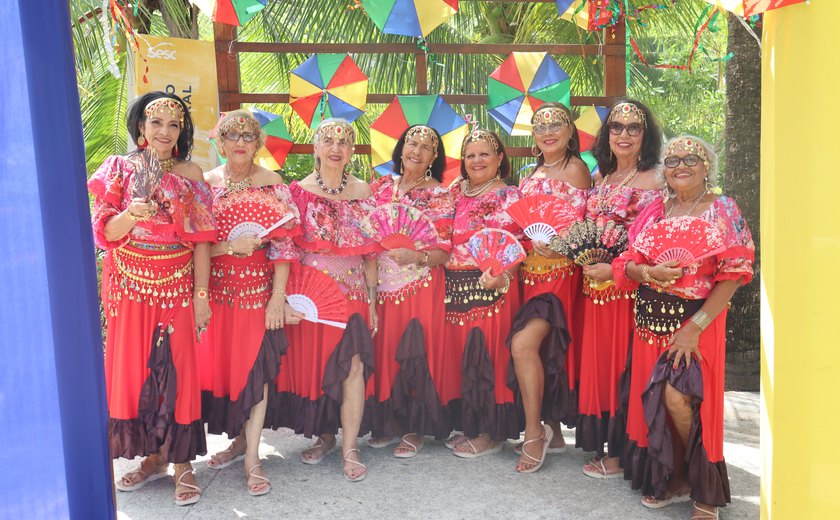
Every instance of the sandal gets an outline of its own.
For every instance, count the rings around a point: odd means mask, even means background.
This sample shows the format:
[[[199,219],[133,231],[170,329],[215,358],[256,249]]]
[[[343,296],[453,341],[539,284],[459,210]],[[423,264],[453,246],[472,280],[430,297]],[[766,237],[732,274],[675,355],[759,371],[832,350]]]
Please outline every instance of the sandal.
[[[545,461],[551,441],[553,440],[554,433],[551,427],[544,425],[544,432],[543,436],[524,441],[522,445],[522,456],[526,457],[531,460],[534,466],[530,468],[521,470],[517,468],[516,471],[522,474],[530,474],[536,472],[541,468]],[[538,441],[539,440],[544,440],[541,457],[539,459],[527,453],[526,448],[528,444]]]
[[[464,442],[471,448],[471,452],[466,452],[453,450],[454,455],[463,458],[472,459],[500,452],[503,448],[502,443],[498,443],[484,450],[479,452],[470,439],[468,439]]]
[[[244,459],[246,447],[244,442],[237,437],[231,443],[228,448],[210,456],[212,457],[206,462],[209,469],[220,470],[236,462]],[[237,453],[237,448],[243,444],[241,453]]]
[[[660,509],[668,506],[672,504],[681,503],[691,500],[690,495],[690,488],[686,486],[667,495],[662,499],[657,499],[656,497],[647,495],[643,496],[641,500],[642,505],[650,509]]]
[[[355,452],[360,455],[360,451],[356,448],[352,448],[346,452],[342,456],[342,460],[343,464],[350,462],[363,470],[362,472],[354,477],[350,476],[344,468],[343,473],[347,480],[353,482],[357,482],[366,479],[366,465],[365,465],[359,461],[352,460],[347,458],[351,453]]]
[[[191,466],[190,469],[182,471],[179,475],[176,467],[175,505],[184,506],[197,503],[200,499],[202,491],[197,485],[187,483],[183,481],[185,475],[194,476],[195,471]],[[192,495],[187,498],[180,499],[178,498],[183,495]]]
[[[301,462],[310,465],[316,465],[322,462],[325,457],[337,449],[337,443],[334,439],[332,447],[327,448],[322,437],[319,436],[313,445],[313,446],[303,451],[300,456]],[[321,449],[319,456],[308,458],[305,457],[306,454],[312,454]]]
[[[141,463],[139,469],[124,474],[119,481],[115,482],[115,486],[119,491],[128,492],[139,490],[148,483],[168,476],[167,468],[169,463],[164,461],[155,467],[149,461],[151,457],[146,457]],[[139,476],[139,480],[134,479]]]
[[[715,506],[711,511],[699,506],[695,500],[693,505],[693,509],[692,513],[691,520],[719,520],[719,509]],[[695,515],[696,511],[700,513],[700,515]]]
[[[623,477],[624,472],[620,468],[616,471],[611,473],[607,471],[603,461],[605,457],[597,460],[593,459],[590,463],[583,466],[583,473],[590,477],[598,479],[606,479],[619,478]],[[595,468],[595,470],[587,469],[587,466],[591,466]]]
[[[257,468],[261,468],[261,464],[257,463],[250,468],[247,473],[248,475],[248,480],[254,478],[262,481],[252,484],[248,484],[248,491],[251,496],[261,496],[271,492],[271,481],[264,476],[253,473]],[[266,486],[260,490],[258,486],[262,486]]]
[[[367,441],[368,446],[372,448],[379,449],[385,448],[392,445],[400,442],[400,437],[385,437],[381,438],[372,438]]]
[[[402,436],[400,445],[394,450],[393,457],[406,459],[415,457],[424,446],[423,437],[417,434],[410,433]],[[420,442],[416,445],[407,440],[407,437],[411,436],[414,435],[420,438]],[[403,451],[396,451],[401,450]]]
[[[465,442],[470,438],[465,435],[461,434],[455,434],[446,439],[444,443],[447,449],[453,450],[459,445]]]
[[[560,454],[565,453],[567,449],[566,445],[558,447],[553,447],[549,446],[547,453],[550,454]],[[517,455],[522,455],[522,447],[525,441],[521,441],[514,445],[513,450]]]

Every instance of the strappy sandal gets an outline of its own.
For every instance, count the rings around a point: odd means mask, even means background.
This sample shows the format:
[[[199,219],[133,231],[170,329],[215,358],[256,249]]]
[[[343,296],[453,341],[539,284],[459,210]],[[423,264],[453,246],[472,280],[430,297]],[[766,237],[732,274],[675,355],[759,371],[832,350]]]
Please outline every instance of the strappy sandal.
[[[248,475],[248,479],[255,478],[261,481],[254,484],[248,484],[248,491],[251,496],[261,496],[267,494],[271,491],[271,481],[264,476],[258,475],[253,472],[258,468],[261,468],[261,464],[257,463],[250,468],[247,473]],[[255,487],[265,485],[266,487],[259,489]]]
[[[141,462],[139,469],[124,474],[121,479],[115,482],[115,486],[119,491],[128,492],[135,491],[140,489],[150,482],[163,478],[167,476],[168,462],[163,462],[155,467],[150,467],[149,456]],[[122,482],[126,480],[134,483],[126,484]],[[134,481],[136,476],[140,477],[139,481]]]
[[[392,445],[400,442],[400,437],[383,437],[385,438],[374,439],[372,438],[367,441],[368,446],[375,449],[380,449],[385,448]]]
[[[540,469],[544,463],[548,452],[549,445],[553,439],[554,433],[551,427],[543,425],[544,431],[543,436],[524,441],[522,447],[522,455],[533,461],[534,466],[527,469],[517,469],[517,472],[523,474],[529,474],[534,473]],[[541,439],[544,441],[541,457],[538,459],[527,453],[526,448],[528,444],[536,442]]]
[[[598,479],[606,479],[619,478],[623,477],[624,472],[620,469],[615,472],[611,473],[608,472],[603,462],[603,457],[596,462],[594,459],[588,464],[596,468],[595,470],[588,470],[584,464],[583,473],[587,476]]]
[[[183,482],[184,475],[194,475],[195,470],[191,468],[178,474],[176,469],[175,503],[177,506],[184,506],[194,504],[200,500],[202,491],[201,488],[196,485]],[[179,499],[178,497],[187,494],[193,494],[189,498]]]
[[[444,444],[447,449],[453,450],[459,445],[465,442],[470,438],[463,434],[454,434],[445,440]]]
[[[690,488],[686,486],[679,489],[662,499],[657,499],[656,497],[647,495],[642,497],[641,500],[642,505],[650,509],[660,509],[673,504],[686,502],[691,500],[690,495]]]
[[[716,507],[711,511],[701,507],[697,505],[696,500],[693,505],[693,509],[692,513],[691,520],[719,520],[719,509]],[[699,516],[694,514],[696,512],[702,513]]]
[[[502,443],[498,443],[482,451],[478,451],[469,438],[465,442],[470,448],[471,452],[457,451],[453,449],[453,454],[461,458],[472,459],[500,452],[503,448]]]
[[[220,470],[233,464],[238,461],[244,460],[246,448],[245,442],[236,437],[226,449],[212,455],[211,456],[207,463],[208,468],[216,470]],[[231,457],[219,463],[220,458],[219,456],[224,454]],[[236,455],[236,449],[242,444],[242,452]]]
[[[319,436],[314,445],[302,452],[300,456],[301,462],[310,465],[316,465],[322,462],[325,457],[337,449],[337,441],[335,441],[332,447],[325,449],[325,444],[322,437]],[[305,458],[305,454],[314,452],[312,451],[322,449],[324,449],[319,457]]]
[[[411,433],[401,436],[401,443],[398,447],[394,449],[393,457],[406,459],[415,457],[424,446],[423,437],[418,434]],[[406,439],[410,436],[415,435],[420,438],[420,442],[416,445]],[[404,444],[408,446],[403,446]],[[401,450],[403,451],[396,451]]]
[[[365,465],[359,461],[351,460],[347,458],[351,453],[355,452],[360,455],[360,451],[356,448],[352,448],[342,455],[342,461],[344,465],[349,462],[363,469],[363,472],[353,478],[350,477],[347,472],[343,468],[343,473],[345,478],[349,481],[353,482],[357,482],[366,479],[366,465]]]

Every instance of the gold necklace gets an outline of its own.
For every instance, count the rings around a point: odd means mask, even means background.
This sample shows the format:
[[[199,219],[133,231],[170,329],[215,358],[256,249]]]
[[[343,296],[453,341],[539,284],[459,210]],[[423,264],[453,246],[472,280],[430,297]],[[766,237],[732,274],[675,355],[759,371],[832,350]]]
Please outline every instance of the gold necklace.
[[[630,186],[635,179],[638,173],[638,167],[636,166],[618,183],[616,184],[614,189],[612,190],[605,196],[601,193],[599,193],[599,199],[598,206],[601,210],[602,213],[606,213],[610,210],[610,206],[613,200],[622,187]],[[600,186],[605,189],[608,185],[607,182],[607,178],[605,178]]]
[[[405,195],[420,184],[426,181],[428,179],[424,176],[421,176],[418,180],[414,181],[405,191],[400,194],[399,187],[403,182],[403,178],[400,178],[398,182],[395,182],[393,195],[392,196],[392,202],[396,202],[400,197]]]
[[[165,159],[159,159],[159,162],[162,172],[169,172],[173,171],[174,166],[178,160],[173,157]]]
[[[464,183],[466,184],[462,183],[462,192],[464,196],[470,197],[474,197],[481,194],[497,180],[495,177],[489,180],[480,186],[476,188],[471,188],[469,179],[465,179]]]
[[[234,182],[231,178],[232,177],[227,162],[225,168],[225,190],[227,195],[229,195],[244,191],[252,187],[251,167],[250,166],[247,175],[243,180]]]
[[[705,188],[695,200],[691,208],[684,216],[690,216],[694,211],[700,202],[709,191]],[[672,202],[671,207],[665,216],[665,218],[670,218],[673,212],[678,205],[682,207],[682,203],[675,198],[674,202]]]

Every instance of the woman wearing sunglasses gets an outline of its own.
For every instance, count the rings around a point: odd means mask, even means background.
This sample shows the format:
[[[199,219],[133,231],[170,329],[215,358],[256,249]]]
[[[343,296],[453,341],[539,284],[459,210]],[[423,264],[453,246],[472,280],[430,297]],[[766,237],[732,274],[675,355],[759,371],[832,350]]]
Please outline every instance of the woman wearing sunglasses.
[[[608,263],[597,263],[583,267],[584,312],[580,368],[579,403],[576,433],[576,446],[587,451],[595,451],[597,456],[582,467],[585,475],[595,478],[620,478],[623,474],[619,461],[625,440],[626,396],[629,375],[626,370],[633,331],[633,308],[632,291],[621,290],[615,286],[612,266]],[[649,109],[638,101],[626,100],[617,103],[611,109],[606,123],[598,133],[593,150],[600,172],[596,177],[596,184],[587,202],[587,217],[600,223],[609,221],[628,227],[645,207],[661,197],[661,184],[656,178],[655,167],[658,163],[661,146],[661,132]]]
[[[729,484],[723,454],[723,400],[726,339],[726,305],[738,287],[749,282],[753,273],[754,246],[749,229],[735,202],[730,198],[712,193],[717,174],[717,156],[708,144],[692,135],[672,139],[665,147],[663,176],[666,183],[665,198],[650,205],[640,214],[630,232],[634,237],[654,223],[681,225],[700,219],[709,223],[720,232],[718,240],[706,241],[702,250],[715,253],[682,268],[674,261],[658,263],[644,254],[652,244],[658,251],[668,248],[696,248],[697,244],[680,242],[666,234],[655,244],[646,236],[634,241],[628,250],[613,262],[617,285],[626,290],[638,289],[627,430],[629,439],[625,453],[631,464],[633,487],[643,489],[642,504],[649,508],[662,508],[672,503],[695,500],[691,519],[717,519],[717,509],[730,501]]]

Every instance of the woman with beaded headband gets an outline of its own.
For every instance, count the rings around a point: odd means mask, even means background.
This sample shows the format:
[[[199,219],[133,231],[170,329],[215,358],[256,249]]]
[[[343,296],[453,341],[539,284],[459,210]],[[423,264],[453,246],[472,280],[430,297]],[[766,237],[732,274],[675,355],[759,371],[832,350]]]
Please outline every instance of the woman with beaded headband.
[[[438,132],[429,126],[415,125],[408,128],[399,138],[392,155],[394,173],[400,177],[386,176],[372,183],[371,188],[379,205],[402,204],[420,210],[434,225],[434,230],[419,250],[403,248],[392,249],[380,254],[378,263],[379,281],[377,313],[381,327],[374,340],[376,370],[368,385],[369,400],[367,407],[372,432],[369,447],[380,448],[399,442],[393,453],[396,458],[412,458],[423,446],[423,435],[445,438],[451,430],[442,399],[447,347],[443,335],[445,279],[442,267],[449,255],[454,207],[451,190],[440,184],[446,164],[444,147]]]
[[[451,355],[449,380],[444,383],[445,395],[441,396],[445,404],[461,397],[461,418],[454,423],[462,427],[464,435],[454,435],[445,442],[457,457],[470,458],[496,453],[502,449],[502,441],[509,438],[518,438],[523,426],[521,413],[515,404],[514,394],[507,384],[507,375],[511,357],[504,341],[510,330],[512,319],[519,305],[518,263],[494,277],[489,270],[481,272],[467,247],[467,242],[477,232],[485,228],[502,228],[522,239],[522,231],[505,210],[520,199],[519,189],[502,181],[510,175],[510,163],[503,144],[495,133],[484,130],[474,130],[462,141],[461,181],[452,188],[455,192],[455,212],[453,224],[452,251],[446,266],[446,339]],[[489,387],[482,383],[491,375],[493,383]]]
[[[530,246],[528,255],[520,270],[523,287],[523,304],[515,318],[508,341],[511,351],[515,377],[508,382],[521,397],[526,420],[524,442],[516,447],[521,456],[516,466],[517,472],[530,473],[537,471],[543,462],[545,453],[560,453],[565,450],[560,421],[575,425],[577,396],[576,388],[580,338],[573,325],[581,323],[581,314],[574,311],[579,305],[580,268],[541,242],[525,242]],[[524,198],[530,195],[550,195],[566,201],[584,216],[587,197],[592,181],[587,167],[580,157],[578,133],[568,108],[559,103],[544,103],[532,116],[532,133],[538,150],[537,165],[533,172],[521,181],[520,190]],[[550,446],[544,445],[550,436]]]
[[[345,330],[333,326],[305,321],[287,331],[289,345],[277,382],[279,398],[271,407],[272,425],[288,427],[308,437],[317,436],[314,445],[301,454],[301,462],[318,465],[336,446],[336,434],[340,423],[343,433],[341,451],[344,476],[352,482],[366,478],[366,466],[361,463],[357,443],[364,411],[366,383],[373,370],[373,350],[371,334],[377,333],[377,318],[375,308],[377,281],[376,253],[380,247],[363,233],[360,222],[376,205],[368,184],[348,172],[355,141],[355,131],[348,122],[338,119],[326,119],[316,129],[314,138],[315,170],[302,180],[293,182],[289,187],[301,214],[301,234],[294,238],[300,252],[300,262],[327,274],[336,281],[346,299],[350,317]]]
[[[583,467],[583,473],[594,478],[620,478],[622,474],[619,458],[624,447],[627,387],[629,383],[629,357],[633,326],[633,292],[621,290],[615,286],[612,266],[608,262],[583,266],[583,324],[581,334],[581,349],[578,411],[575,446],[598,455]],[[600,170],[595,179],[596,183],[587,201],[587,218],[602,224],[611,221],[626,228],[634,221],[638,213],[660,197],[661,184],[656,178],[655,167],[658,163],[661,144],[661,132],[649,109],[638,101],[627,100],[616,103],[611,109],[607,121],[599,130],[593,150]],[[608,449],[605,457],[604,446],[606,442]]]
[[[285,288],[291,261],[296,260],[297,254],[292,238],[300,233],[298,209],[279,175],[254,163],[255,156],[264,143],[265,137],[257,120],[247,110],[236,110],[223,115],[212,134],[220,155],[226,159],[226,163],[206,173],[205,177],[213,192],[213,212],[218,226],[216,240],[211,249],[210,297],[213,314],[209,329],[199,346],[199,360],[202,371],[203,413],[210,434],[226,433],[234,440],[230,447],[212,456],[207,465],[212,469],[221,469],[243,458],[249,494],[256,496],[268,493],[271,486],[259,462],[260,433],[264,425],[268,395],[276,393],[275,381],[279,372],[280,360],[288,345],[283,330],[284,324],[299,322],[301,316],[285,304]],[[259,228],[268,229],[288,214],[289,220],[263,237],[259,236]]]
[[[625,473],[635,489],[643,489],[642,504],[650,508],[660,508],[675,502],[695,500],[692,518],[717,518],[717,509],[730,501],[729,484],[723,453],[723,399],[726,345],[726,305],[738,287],[749,282],[753,273],[754,247],[749,228],[733,199],[711,193],[717,174],[717,159],[713,148],[694,136],[683,136],[668,141],[663,156],[664,168],[657,173],[666,186],[664,201],[659,199],[642,211],[630,231],[632,246],[613,263],[617,285],[628,290],[638,288],[633,345]],[[694,245],[675,242],[653,244],[639,234],[654,223],[671,219],[684,224],[700,218],[716,227],[722,238],[722,251],[683,268],[675,261],[657,263],[641,253],[654,244],[661,249]]]
[[[189,112],[180,97],[161,92],[153,92],[140,97],[129,109],[127,119],[128,132],[139,148],[126,156],[109,156],[87,183],[94,200],[92,220],[96,246],[107,251],[102,265],[102,297],[107,329],[105,352],[110,444],[112,458],[146,456],[138,469],[124,475],[115,485],[121,491],[136,491],[150,481],[167,476],[168,463],[175,463],[176,505],[197,503],[201,492],[192,473],[191,460],[207,452],[201,416],[199,376],[196,352],[196,333],[205,329],[211,314],[209,303],[210,245],[215,235],[215,222],[211,211],[212,196],[199,167],[188,160],[192,149],[193,127]]]

